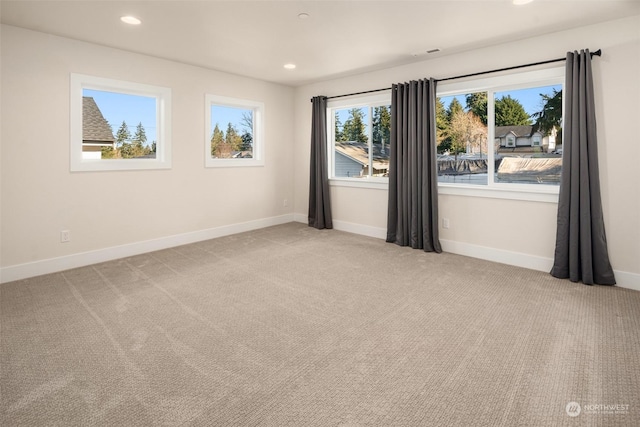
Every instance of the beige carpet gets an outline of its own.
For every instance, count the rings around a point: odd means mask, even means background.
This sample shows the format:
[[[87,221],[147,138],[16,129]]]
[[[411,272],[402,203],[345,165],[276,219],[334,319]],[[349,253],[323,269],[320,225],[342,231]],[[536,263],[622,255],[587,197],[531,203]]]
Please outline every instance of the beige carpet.
[[[2,426],[74,425],[273,426],[510,426],[640,425],[640,293],[622,288],[590,287],[552,278],[549,274],[447,254],[430,254],[339,231],[320,231],[293,223],[125,259],[0,285]],[[578,402],[581,412],[572,418],[565,409],[569,402]]]

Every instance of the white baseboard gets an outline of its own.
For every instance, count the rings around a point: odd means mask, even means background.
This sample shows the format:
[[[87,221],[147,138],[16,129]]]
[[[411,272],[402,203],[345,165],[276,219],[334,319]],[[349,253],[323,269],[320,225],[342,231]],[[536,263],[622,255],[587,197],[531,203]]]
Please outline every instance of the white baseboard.
[[[0,268],[0,283],[8,282],[103,262],[183,245],[224,236],[291,222],[295,219],[293,214],[266,218],[186,233],[96,250],[22,264]]]
[[[488,247],[461,242],[440,239],[440,241],[443,251],[460,255],[517,266],[540,271],[550,271],[553,265],[553,259],[549,258]]]
[[[337,230],[344,231],[356,234],[382,239],[386,239],[386,229],[338,220],[333,219],[333,228]],[[308,217],[304,214],[296,213],[294,216],[294,221],[306,224],[308,224]]]
[[[522,267],[545,272],[549,272],[553,265],[553,259],[544,257],[476,245],[467,243],[440,239],[443,251],[460,255]],[[347,222],[333,219],[334,229],[386,240],[386,229]],[[640,274],[614,270],[617,286],[640,291]],[[307,216],[303,214],[294,214],[295,222],[307,223]]]
[[[38,261],[0,268],[0,283],[8,282],[112,260],[182,245],[295,221],[308,224],[306,214],[295,213],[223,226],[155,239]],[[449,240],[441,240],[442,249],[446,252],[547,272],[552,269],[553,259]],[[338,220],[333,220],[334,229],[386,240],[386,229]],[[640,291],[640,274],[614,270],[617,286]]]

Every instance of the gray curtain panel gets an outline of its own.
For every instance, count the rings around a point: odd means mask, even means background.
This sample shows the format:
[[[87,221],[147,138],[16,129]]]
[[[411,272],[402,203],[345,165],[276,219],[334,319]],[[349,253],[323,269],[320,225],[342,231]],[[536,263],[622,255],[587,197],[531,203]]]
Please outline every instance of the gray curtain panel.
[[[597,140],[591,60],[591,55],[587,49],[580,52],[568,52],[566,62],[565,107],[563,143],[563,164],[557,218],[557,232],[554,263],[551,273],[556,278],[568,278],[574,282],[581,281],[585,284],[615,285],[615,277],[609,260],[601,201],[597,148]]]
[[[392,90],[389,183],[387,234],[386,241],[430,252],[442,252],[438,235],[438,212],[436,158],[436,144],[435,101],[436,83],[434,79],[423,79],[418,81],[393,85]]]
[[[327,125],[326,114],[327,98],[323,96],[312,97],[312,125],[310,163],[310,177],[309,198],[308,225],[320,229],[332,229],[332,224],[331,209],[328,180],[327,149]]]

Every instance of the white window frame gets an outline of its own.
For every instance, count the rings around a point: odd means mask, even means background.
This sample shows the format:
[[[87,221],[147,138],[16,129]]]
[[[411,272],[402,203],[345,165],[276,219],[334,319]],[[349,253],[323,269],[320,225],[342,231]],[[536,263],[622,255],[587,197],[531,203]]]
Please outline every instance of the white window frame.
[[[387,106],[391,104],[391,90],[374,94],[354,96],[331,100],[327,101],[327,151],[329,170],[329,181],[331,186],[339,186],[382,189],[388,189],[388,178],[384,177],[377,177],[369,176],[356,178],[344,177],[335,177],[335,119],[334,110],[367,107],[371,108],[383,106]],[[369,142],[372,143],[372,135],[373,129],[372,124],[373,116],[369,113],[368,122]],[[371,153],[371,149],[369,161],[372,162]]]
[[[495,104],[494,93],[527,88],[535,86],[561,85],[564,90],[565,66],[518,73],[509,74],[479,79],[438,84],[437,89],[437,97],[443,97],[478,92],[487,92],[488,141],[495,141]],[[538,201],[558,203],[559,185],[545,185],[510,183],[499,183],[494,181],[495,167],[494,161],[489,161],[487,175],[488,181],[486,185],[455,183],[438,183],[439,193],[457,195]],[[494,158],[495,152],[494,144],[488,144],[488,159]]]
[[[171,169],[171,89],[157,86],[80,74],[70,73],[70,171],[75,172],[101,171]],[[156,159],[84,159],[82,155],[83,129],[83,89],[88,89],[156,98]]]
[[[205,136],[204,147],[205,167],[209,168],[226,167],[249,167],[264,166],[265,162],[264,116],[265,114],[265,105],[263,102],[229,97],[210,94],[205,94]],[[240,108],[253,111],[253,145],[252,158],[227,159],[211,158],[211,137],[214,128],[211,122],[211,107],[213,105],[225,107]]]

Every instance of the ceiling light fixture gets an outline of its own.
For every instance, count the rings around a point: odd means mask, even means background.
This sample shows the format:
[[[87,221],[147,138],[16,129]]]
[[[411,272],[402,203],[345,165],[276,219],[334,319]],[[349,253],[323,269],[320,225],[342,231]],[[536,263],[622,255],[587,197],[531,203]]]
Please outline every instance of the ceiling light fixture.
[[[515,5],[524,5],[532,2],[535,0],[514,0],[511,2]]]
[[[133,16],[127,15],[129,16],[123,16],[119,19],[123,22],[130,25],[139,25],[141,24],[141,20]]]
[[[285,64],[284,67],[286,69],[291,70],[296,68],[296,65],[292,63],[287,63],[289,64]]]
[[[310,17],[310,14],[303,12],[297,15],[299,19],[303,19],[302,20],[306,19]]]

